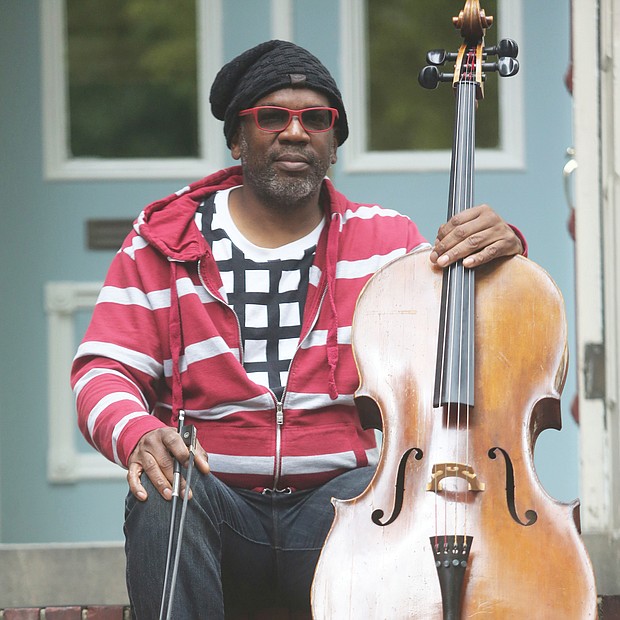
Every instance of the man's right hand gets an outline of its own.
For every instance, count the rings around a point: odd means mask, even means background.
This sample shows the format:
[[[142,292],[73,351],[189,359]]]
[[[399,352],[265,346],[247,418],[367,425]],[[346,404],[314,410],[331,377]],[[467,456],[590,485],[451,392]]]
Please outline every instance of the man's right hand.
[[[147,498],[147,491],[141,483],[141,476],[144,472],[165,500],[172,499],[172,488],[174,463],[175,457],[185,468],[189,463],[189,450],[178,433],[172,428],[168,427],[150,431],[142,437],[129,457],[127,478],[131,492],[139,500],[144,502]],[[207,454],[197,441],[195,456],[195,465],[200,472],[207,475],[210,471]],[[184,488],[184,480],[181,487]]]

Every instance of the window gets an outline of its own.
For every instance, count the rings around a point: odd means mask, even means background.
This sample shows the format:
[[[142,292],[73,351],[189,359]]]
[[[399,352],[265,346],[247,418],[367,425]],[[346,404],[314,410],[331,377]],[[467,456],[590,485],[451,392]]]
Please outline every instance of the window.
[[[68,97],[69,121],[69,151],[72,157],[148,158],[169,157],[197,157],[199,153],[198,131],[196,5],[194,0],[178,0],[173,3],[144,0],[107,0],[104,11],[99,0],[66,0]]]
[[[222,129],[208,110],[208,89],[220,65],[220,0],[178,0],[173,3],[148,0],[109,0],[103,7],[98,0],[42,0],[44,85],[45,170],[47,178],[193,178],[219,167],[220,142],[206,139],[207,134],[216,135]]]
[[[425,90],[418,84],[417,75],[426,62],[426,54],[429,49],[444,48],[448,51],[456,51],[463,40],[450,19],[459,9],[442,2],[431,10],[423,3],[400,0],[341,0],[343,36],[343,92],[350,112],[352,128],[350,142],[344,156],[347,171],[387,171],[449,169],[453,129],[454,101],[449,84],[443,84],[436,90]],[[518,168],[523,166],[523,146],[521,76],[504,79],[492,74],[485,84],[485,97],[477,117],[477,168]],[[518,42],[521,28],[520,1],[488,0],[483,4],[487,14],[494,16],[496,25],[487,30],[485,45],[493,45],[499,38],[510,37]],[[452,68],[453,63],[447,63],[445,72]]]
[[[454,99],[449,84],[432,91],[421,88],[415,78],[419,69],[424,65],[427,51],[445,45],[457,46],[462,43],[456,30],[444,11],[431,11],[429,6],[423,3],[400,0],[367,0],[368,73],[369,127],[369,149],[375,151],[404,150],[431,150],[450,149],[452,144]],[[485,84],[484,122],[477,124],[477,146],[496,148],[499,142],[498,127],[498,106],[497,79],[492,76]],[[485,45],[496,44],[496,29],[490,28],[486,32]],[[496,15],[497,1],[485,1],[485,8],[489,15]],[[451,70],[453,63],[446,63],[444,71]]]

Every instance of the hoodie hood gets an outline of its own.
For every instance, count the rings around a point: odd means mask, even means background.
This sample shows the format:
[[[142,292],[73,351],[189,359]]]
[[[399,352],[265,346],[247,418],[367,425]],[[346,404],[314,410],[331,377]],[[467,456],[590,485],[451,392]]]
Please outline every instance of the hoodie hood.
[[[195,214],[200,203],[207,197],[217,191],[240,185],[243,181],[241,167],[232,167],[218,172],[183,188],[171,195],[148,205],[142,212],[134,223],[134,230],[153,247],[170,260],[181,262],[190,262],[198,260],[210,252],[209,248],[201,232],[195,224]]]

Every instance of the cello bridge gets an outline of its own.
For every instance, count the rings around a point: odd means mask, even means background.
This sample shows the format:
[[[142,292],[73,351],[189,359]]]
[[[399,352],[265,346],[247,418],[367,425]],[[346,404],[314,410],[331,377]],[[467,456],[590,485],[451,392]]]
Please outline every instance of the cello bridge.
[[[485,484],[478,479],[476,474],[471,466],[464,463],[443,463],[433,465],[432,470],[431,479],[426,488],[427,491],[440,492],[444,490],[443,481],[445,479],[454,477],[464,479],[467,483],[467,487],[469,491],[481,492],[485,490]]]

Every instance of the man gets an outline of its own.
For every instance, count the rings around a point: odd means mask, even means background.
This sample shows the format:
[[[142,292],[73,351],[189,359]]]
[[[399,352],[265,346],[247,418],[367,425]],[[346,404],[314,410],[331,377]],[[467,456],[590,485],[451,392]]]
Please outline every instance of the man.
[[[425,243],[414,223],[396,212],[350,202],[325,177],[348,133],[346,113],[338,87],[325,67],[309,52],[289,42],[271,41],[252,48],[223,67],[211,87],[212,113],[224,122],[224,133],[232,155],[242,165],[218,172],[145,209],[112,264],[85,337],[77,353],[72,374],[81,430],[92,445],[128,470],[129,488],[125,521],[128,585],[132,607],[138,619],[158,617],[168,533],[174,458],[187,465],[189,452],[176,430],[180,410],[197,429],[199,443],[195,460],[199,475],[193,481],[172,614],[174,618],[222,618],[236,609],[266,609],[280,605],[307,612],[313,571],[333,516],[330,497],[354,497],[368,485],[378,458],[374,432],[362,429],[352,397],[359,381],[349,342],[354,304],[364,284],[379,267]],[[489,208],[481,205],[441,226],[430,260],[443,266],[463,257],[468,267],[524,251],[524,241]]]

